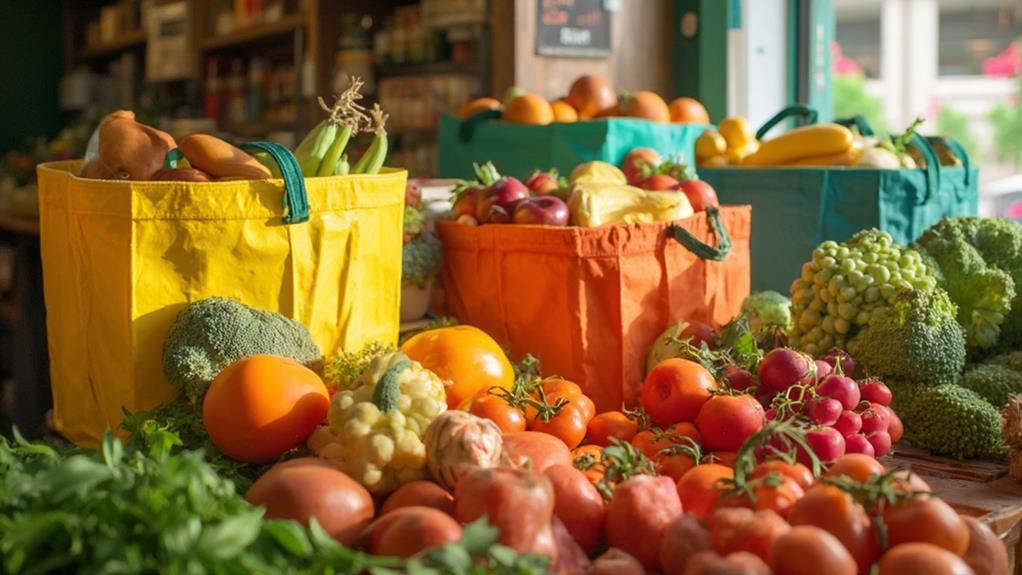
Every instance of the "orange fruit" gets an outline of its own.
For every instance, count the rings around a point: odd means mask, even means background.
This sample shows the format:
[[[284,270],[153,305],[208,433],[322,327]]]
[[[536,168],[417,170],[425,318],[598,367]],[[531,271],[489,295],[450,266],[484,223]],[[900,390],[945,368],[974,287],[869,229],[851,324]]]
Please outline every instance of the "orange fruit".
[[[538,96],[531,94],[526,94],[514,98],[506,105],[503,115],[503,120],[510,123],[540,125],[545,125],[554,121],[554,114],[550,103]]]
[[[710,123],[708,113],[704,106],[697,100],[687,97],[679,97],[671,102],[669,107],[671,122],[676,123],[695,123],[706,124]]]
[[[465,119],[474,115],[484,110],[498,110],[502,107],[500,101],[490,97],[483,97],[471,100],[461,105],[457,112],[458,118]]]
[[[559,122],[574,122],[578,120],[578,114],[572,106],[562,99],[560,99],[551,103],[554,121]]]

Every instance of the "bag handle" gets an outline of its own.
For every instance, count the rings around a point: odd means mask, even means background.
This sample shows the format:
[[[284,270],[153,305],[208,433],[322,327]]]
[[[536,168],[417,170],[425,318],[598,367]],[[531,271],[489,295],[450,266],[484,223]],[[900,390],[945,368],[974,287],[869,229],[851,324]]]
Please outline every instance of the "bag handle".
[[[715,206],[706,207],[707,220],[712,231],[717,238],[717,248],[701,241],[686,229],[676,224],[671,224],[668,228],[668,235],[702,260],[724,261],[730,252],[732,245],[731,241],[721,221],[719,208]]]
[[[458,135],[459,140],[463,143],[467,143],[472,140],[475,130],[482,124],[501,117],[503,113],[499,110],[487,109],[479,112],[463,120],[459,126]]]
[[[849,118],[835,120],[834,123],[850,128],[854,126],[858,131],[861,136],[866,137],[874,136],[875,132],[872,128],[867,119],[862,114],[857,114]]]
[[[935,137],[946,146],[960,159],[964,173],[963,183],[967,188],[971,182],[971,176],[970,172],[971,166],[971,161],[965,148],[955,139],[945,136]]]
[[[817,122],[818,116],[818,112],[816,109],[804,104],[795,104],[785,108],[766,121],[756,133],[757,140],[762,140],[767,133],[780,122],[791,117],[799,117],[804,119],[806,124],[813,124]]]
[[[925,204],[931,196],[939,193],[940,189],[940,172],[941,168],[939,158],[927,139],[916,132],[912,138],[912,142],[922,155],[926,161],[926,166],[924,170],[926,178],[926,191],[922,198],[916,203],[919,205]]]
[[[293,154],[286,146],[273,142],[257,141],[240,145],[241,149],[266,152],[277,164],[280,170],[284,185],[284,195],[283,199],[284,209],[283,222],[288,225],[309,221],[310,209],[305,181],[299,165]]]

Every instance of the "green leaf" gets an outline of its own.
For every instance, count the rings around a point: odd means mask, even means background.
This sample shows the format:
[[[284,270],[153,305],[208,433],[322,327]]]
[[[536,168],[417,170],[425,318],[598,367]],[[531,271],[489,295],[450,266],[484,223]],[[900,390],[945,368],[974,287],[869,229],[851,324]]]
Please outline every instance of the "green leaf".
[[[255,541],[259,534],[262,525],[261,520],[264,512],[263,508],[255,508],[248,511],[226,519],[220,523],[204,530],[199,540],[198,547],[201,555],[223,560],[231,559],[240,554],[247,547]]]
[[[62,466],[53,469],[46,475],[40,478],[41,484],[37,486],[40,492],[49,492],[49,496],[59,500],[67,497],[74,493],[83,494],[94,489],[99,484],[110,480],[113,475],[112,469],[103,464],[90,459],[84,455],[74,455],[67,459]]]
[[[465,526],[463,530],[459,545],[468,551],[468,553],[474,556],[484,553],[487,549],[496,543],[499,537],[499,530],[495,527],[489,524],[485,515]]]
[[[113,433],[108,430],[104,436],[102,447],[104,460],[108,468],[113,469],[123,460],[123,446]]]
[[[338,547],[338,543],[328,534],[313,516],[309,521],[309,527],[308,525],[310,539],[314,546],[320,551],[327,550]]]
[[[291,554],[300,557],[310,557],[313,553],[313,547],[305,530],[301,525],[293,521],[271,520],[264,523],[264,531],[268,533],[275,541]]]
[[[177,525],[164,528],[162,535],[163,545],[169,552],[187,556],[197,543],[202,532],[202,525],[201,520],[194,516],[189,518],[184,522]]]

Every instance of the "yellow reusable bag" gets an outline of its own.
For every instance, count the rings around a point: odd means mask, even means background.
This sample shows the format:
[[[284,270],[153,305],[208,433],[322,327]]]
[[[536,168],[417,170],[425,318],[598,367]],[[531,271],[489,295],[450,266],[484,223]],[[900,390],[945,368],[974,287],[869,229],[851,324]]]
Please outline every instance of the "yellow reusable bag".
[[[38,167],[42,258],[55,423],[59,433],[78,444],[97,444],[106,428],[116,429],[122,417],[122,407],[131,410],[149,409],[175,396],[162,371],[162,350],[165,332],[186,303],[212,296],[231,297],[253,307],[279,312],[304,324],[325,355],[341,349],[356,349],[370,340],[394,342],[398,336],[403,206],[407,174],[404,170],[384,170],[381,174],[310,178],[306,180],[307,197],[293,198],[296,185],[285,190],[283,181],[159,182],[106,181],[77,178],[80,162],[54,162]],[[296,207],[309,209],[307,222],[287,224],[283,221]]]

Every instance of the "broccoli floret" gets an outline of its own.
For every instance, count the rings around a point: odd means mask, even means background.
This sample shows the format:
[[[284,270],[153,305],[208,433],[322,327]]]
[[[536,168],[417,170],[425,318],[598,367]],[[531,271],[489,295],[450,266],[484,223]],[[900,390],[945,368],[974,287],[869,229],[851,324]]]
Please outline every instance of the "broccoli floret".
[[[991,349],[999,344],[1012,345],[1022,341],[1022,226],[1006,220],[971,217],[955,217],[942,220],[924,232],[917,241],[917,247],[929,257],[929,263],[939,269],[940,283],[959,308],[958,320],[966,330],[970,351]]]
[[[1000,412],[975,392],[956,384],[946,384],[933,387],[899,383],[887,380],[893,394],[892,407],[904,424],[904,437],[914,445],[935,454],[951,456],[960,459],[996,455],[1002,453],[1003,447],[1000,430]]]
[[[1004,366],[1017,372],[1022,373],[1022,350],[1015,350],[992,357],[985,362],[987,364]]]
[[[748,313],[749,328],[756,333],[770,326],[776,326],[787,330],[792,326],[791,300],[778,292],[769,290],[754,293],[747,297],[742,304],[742,310]]]
[[[302,324],[277,313],[255,309],[234,300],[220,297],[214,297],[187,304],[167,332],[163,353],[164,372],[169,382],[195,406],[199,406],[207,388],[218,373],[235,361],[254,355],[267,354],[282,356],[314,368],[322,361],[322,354],[307,330]]]
[[[441,267],[443,254],[442,245],[438,238],[431,232],[424,232],[413,239],[403,247],[402,260],[402,281],[423,288],[438,274]]]
[[[998,409],[1007,404],[1009,398],[1013,395],[1022,394],[1022,374],[1002,365],[982,365],[965,373],[961,381],[961,385],[976,392]]]
[[[965,342],[962,329],[955,319],[956,308],[943,290],[937,288],[931,291],[909,290],[901,292],[894,301],[864,327],[848,344],[848,352],[872,375],[905,382],[932,386],[956,382],[965,364]]]

